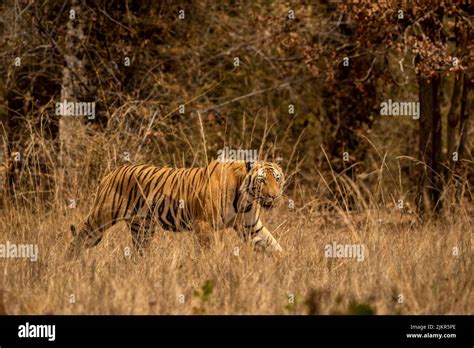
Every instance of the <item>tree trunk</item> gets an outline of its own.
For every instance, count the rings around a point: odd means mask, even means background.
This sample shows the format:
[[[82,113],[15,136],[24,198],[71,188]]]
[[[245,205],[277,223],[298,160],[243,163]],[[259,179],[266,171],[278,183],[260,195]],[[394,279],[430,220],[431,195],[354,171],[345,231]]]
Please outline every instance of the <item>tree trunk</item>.
[[[65,101],[70,102],[83,101],[87,94],[87,87],[88,85],[86,76],[84,47],[85,37],[83,31],[83,21],[80,4],[80,0],[70,0],[69,16],[64,44],[64,57],[65,65],[63,69],[62,76],[61,102]],[[64,170],[63,187],[67,187],[77,174],[76,167],[78,163],[76,158],[78,151],[78,134],[83,128],[84,117],[61,115],[59,121],[59,134],[61,153],[61,160]],[[73,14],[75,18],[71,18],[71,11],[75,11]]]
[[[448,115],[447,132],[447,156],[449,167],[454,168],[453,155],[457,150],[456,130],[459,122],[460,116],[459,108],[461,100],[461,94],[463,82],[463,73],[456,73],[450,107]]]
[[[418,189],[417,202],[418,210],[421,214],[436,211],[441,207],[440,202],[440,197],[442,190],[442,181],[440,177],[441,171],[441,120],[439,100],[439,90],[440,82],[439,78],[433,78],[429,79],[423,78],[419,78],[420,121],[419,126],[419,159],[423,163],[423,167],[420,177]]]
[[[471,84],[471,79],[470,74],[465,74],[464,76],[462,96],[461,99],[461,107],[460,116],[461,120],[460,129],[459,154],[459,159],[470,159],[472,155],[469,148],[467,135],[468,135],[469,126],[470,122],[469,118],[473,111],[469,95]]]

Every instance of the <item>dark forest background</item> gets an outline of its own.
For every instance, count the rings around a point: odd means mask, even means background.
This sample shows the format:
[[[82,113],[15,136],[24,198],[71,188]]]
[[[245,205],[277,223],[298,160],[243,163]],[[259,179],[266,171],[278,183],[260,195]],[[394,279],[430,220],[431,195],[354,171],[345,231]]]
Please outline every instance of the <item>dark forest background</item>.
[[[472,201],[473,156],[472,93],[473,7],[466,2],[390,1],[359,3],[320,1],[80,1],[6,1],[0,2],[0,109],[2,149],[2,204],[50,205],[92,194],[99,179],[113,167],[125,162],[183,166],[203,165],[223,147],[258,149],[261,159],[274,160],[280,156],[288,176],[287,193],[350,209],[366,209],[367,202],[397,206],[401,199],[403,208],[420,214],[443,210],[443,201],[462,203],[466,199]],[[65,100],[96,102],[96,118],[62,117],[55,114],[55,103]],[[380,104],[388,99],[404,102],[420,101],[421,118],[380,116]]]

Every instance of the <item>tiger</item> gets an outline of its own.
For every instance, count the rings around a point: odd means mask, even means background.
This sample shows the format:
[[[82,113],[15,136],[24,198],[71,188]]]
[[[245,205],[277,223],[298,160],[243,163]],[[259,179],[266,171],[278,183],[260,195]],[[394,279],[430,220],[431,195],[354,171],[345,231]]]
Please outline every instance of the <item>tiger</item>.
[[[283,171],[277,163],[262,161],[230,161],[214,160],[204,167],[185,168],[159,167],[148,165],[123,165],[113,170],[102,179],[98,187],[94,204],[78,232],[74,224],[70,226],[73,238],[67,251],[67,258],[77,257],[85,249],[94,247],[100,243],[106,230],[120,221],[126,221],[130,230],[134,248],[140,255],[144,255],[157,226],[169,231],[194,231],[199,244],[209,245],[210,231],[219,231],[232,227],[244,241],[250,242],[253,249],[271,253],[283,251],[282,247],[261,221],[262,209],[268,210],[273,207],[276,199],[282,196],[284,181]]]

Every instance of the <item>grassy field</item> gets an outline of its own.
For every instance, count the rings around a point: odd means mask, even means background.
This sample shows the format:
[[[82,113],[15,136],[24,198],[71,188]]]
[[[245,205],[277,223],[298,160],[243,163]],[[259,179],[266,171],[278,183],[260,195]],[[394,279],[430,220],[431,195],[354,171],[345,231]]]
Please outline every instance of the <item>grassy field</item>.
[[[15,1],[0,1],[0,246],[0,314],[474,314],[473,240],[474,224],[474,127],[472,119],[472,9],[466,2],[370,1],[353,6],[343,1],[123,1]],[[285,251],[278,256],[255,252],[231,230],[217,232],[209,248],[196,250],[193,232],[174,233],[158,230],[145,258],[134,257],[130,232],[123,222],[108,230],[102,243],[70,262],[64,257],[71,238],[70,225],[80,226],[90,209],[99,180],[122,163],[180,167],[205,166],[227,148],[252,154],[259,160],[280,162],[286,178],[284,197],[262,219]],[[38,260],[3,256],[8,244],[38,247]]]
[[[233,231],[227,230],[217,235],[209,250],[195,250],[192,233],[173,233],[157,230],[149,254],[138,260],[126,255],[126,248],[131,246],[131,237],[125,225],[118,224],[108,231],[103,242],[76,261],[66,262],[63,254],[70,240],[69,224],[80,222],[87,212],[86,204],[75,209],[45,207],[36,212],[14,207],[1,211],[1,242],[39,244],[39,258],[35,263],[27,259],[11,258],[0,259],[0,311],[10,314],[233,314],[365,314],[473,314],[473,289],[472,245],[473,217],[472,212],[459,209],[454,218],[422,225],[410,214],[403,214],[397,209],[381,208],[357,214],[317,209],[317,204],[304,206],[296,200],[295,210],[289,210],[283,201],[263,218],[286,251],[281,255],[270,256],[254,252],[239,240]],[[325,246],[334,242],[341,244],[364,244],[364,261],[354,258],[331,258],[325,256]]]

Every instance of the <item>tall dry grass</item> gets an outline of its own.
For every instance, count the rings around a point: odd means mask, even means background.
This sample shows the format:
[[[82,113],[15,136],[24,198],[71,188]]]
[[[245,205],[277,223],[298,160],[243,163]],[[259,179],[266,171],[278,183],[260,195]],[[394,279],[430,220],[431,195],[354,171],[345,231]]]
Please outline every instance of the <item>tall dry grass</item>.
[[[50,46],[50,39],[30,23],[38,15],[45,18],[62,4],[51,1],[18,14],[20,7],[4,10],[7,21],[4,59],[15,72],[12,81],[43,81],[37,77],[48,76],[42,103],[32,103],[36,84],[19,86],[13,97],[27,100],[18,110],[3,111],[0,116],[5,121],[12,111],[15,116],[14,129],[0,128],[3,147],[22,153],[19,163],[5,157],[1,161],[14,167],[15,181],[12,192],[0,191],[0,242],[38,244],[40,256],[37,262],[22,259],[0,258],[0,313],[22,314],[45,313],[324,313],[472,313],[472,271],[473,192],[464,176],[445,183],[444,206],[440,217],[423,221],[412,211],[417,179],[409,176],[414,173],[417,133],[415,123],[397,118],[374,122],[370,140],[361,135],[370,147],[364,162],[347,163],[346,171],[357,165],[356,177],[347,177],[331,171],[331,160],[323,148],[318,147],[331,130],[330,109],[325,103],[327,83],[303,84],[314,77],[299,52],[320,33],[331,33],[333,26],[326,27],[326,10],[318,5],[312,13],[297,10],[299,20],[308,21],[307,26],[289,30],[285,18],[288,4],[281,2],[242,4],[239,16],[225,3],[212,4],[213,16],[207,3],[199,2],[189,8],[193,21],[179,22],[167,14],[176,12],[178,4],[155,8],[159,16],[113,12],[136,32],[137,40],[123,27],[114,27],[104,18],[93,26],[101,36],[90,35],[88,51],[102,62],[90,70],[90,82],[97,81],[97,103],[101,105],[98,124],[79,125],[75,132],[76,166],[64,170],[58,143],[46,132],[45,121],[56,123],[51,116],[62,86],[54,82],[62,68],[62,53]],[[258,150],[262,159],[283,158],[288,185],[280,206],[264,215],[264,221],[286,251],[278,257],[253,252],[230,229],[218,235],[209,250],[195,251],[192,233],[169,233],[158,230],[147,257],[137,261],[125,255],[124,249],[131,246],[131,235],[121,223],[108,231],[103,242],[75,262],[65,262],[64,253],[71,238],[69,224],[80,224],[89,210],[99,179],[113,168],[125,162],[181,166],[203,165],[225,146]],[[325,245],[332,243],[365,245],[365,260],[325,258]],[[134,68],[118,75],[100,57],[111,57],[121,67],[125,43],[136,42],[125,50],[132,58]],[[405,101],[416,95],[416,83],[388,90]],[[42,21],[47,32],[63,27],[66,17],[59,16],[53,21]],[[11,65],[11,52],[24,53],[24,71]],[[165,44],[143,46],[140,35]],[[0,187],[4,187],[6,167],[0,162]],[[237,71],[230,62],[235,55],[243,60]],[[17,89],[15,82],[0,81],[5,89]],[[284,26],[266,20],[273,15],[285,21]],[[250,26],[248,20],[255,13],[265,14]],[[102,34],[112,31],[107,44],[103,46]],[[292,116],[287,108],[293,103],[298,111]],[[179,105],[186,105],[186,114],[179,114]],[[459,199],[453,188],[471,200]],[[289,198],[295,202],[294,210],[288,208]],[[339,105],[332,94],[329,105]],[[330,169],[321,169],[319,159]],[[402,198],[403,208],[396,207]],[[228,107],[214,110],[215,105]]]
[[[131,238],[126,226],[118,225],[109,230],[103,242],[76,261],[65,262],[64,252],[70,239],[67,231],[70,222],[85,217],[85,209],[68,210],[60,207],[45,209],[35,215],[24,209],[17,209],[2,213],[2,240],[38,244],[40,256],[37,262],[17,259],[0,259],[4,310],[11,314],[85,314],[211,313],[290,314],[321,314],[373,312],[379,314],[460,314],[473,312],[471,247],[472,217],[463,211],[451,222],[431,223],[421,226],[411,217],[389,208],[353,214],[309,211],[309,207],[298,209],[300,202],[292,213],[282,204],[264,218],[286,251],[279,256],[269,256],[251,251],[249,246],[241,242],[233,231],[227,230],[217,235],[209,250],[195,250],[192,233],[174,233],[158,231],[147,256],[138,260],[125,256],[125,248],[131,247]],[[324,246],[333,242],[344,244],[362,243],[365,247],[365,260],[326,258]],[[452,255],[454,247],[459,248],[459,256]]]
[[[297,183],[298,165],[293,164],[288,176],[294,181],[292,188],[273,210],[266,213],[263,219],[285,250],[283,254],[271,256],[255,252],[230,229],[217,233],[209,250],[194,249],[193,234],[189,232],[175,233],[157,230],[147,257],[138,259],[128,255],[127,248],[132,249],[131,237],[125,224],[118,224],[108,231],[102,243],[75,261],[65,261],[64,254],[70,240],[69,224],[82,222],[91,205],[97,177],[114,165],[111,148],[104,137],[97,136],[87,141],[82,155],[86,164],[73,178],[68,191],[56,186],[53,200],[43,200],[33,193],[34,199],[27,200],[27,191],[6,203],[1,211],[0,243],[38,244],[40,258],[35,262],[26,259],[0,258],[0,311],[12,314],[125,314],[166,313],[198,314],[202,313],[297,314],[375,313],[380,314],[460,314],[473,312],[472,287],[473,283],[472,250],[473,210],[469,204],[452,204],[449,212],[435,220],[422,222],[408,206],[399,209],[397,198],[409,195],[397,173],[393,173],[385,161],[387,156],[380,156],[377,178],[373,189],[334,173],[322,173],[314,181],[314,187]],[[353,258],[329,258],[325,256],[325,246],[334,242],[341,244],[362,244],[365,249],[363,262]],[[77,206],[73,209],[65,199],[69,194],[76,198]],[[383,186],[390,181],[397,188],[387,193]],[[201,128],[202,148],[207,151],[204,128]],[[98,170],[92,167],[100,154],[103,159]],[[294,200],[294,209],[289,209],[289,199]],[[200,156],[194,147],[192,154],[196,159]],[[326,196],[317,195],[317,191],[326,192]]]

